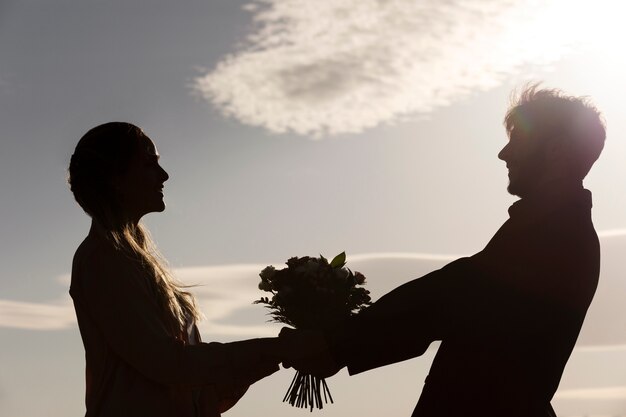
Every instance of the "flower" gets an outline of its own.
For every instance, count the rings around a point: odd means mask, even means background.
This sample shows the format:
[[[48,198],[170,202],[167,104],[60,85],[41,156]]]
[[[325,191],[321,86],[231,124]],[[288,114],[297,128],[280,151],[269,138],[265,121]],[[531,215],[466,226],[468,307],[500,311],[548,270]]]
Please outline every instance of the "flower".
[[[258,287],[260,290],[265,291],[270,291],[272,290],[272,286],[271,283],[265,280],[263,280],[259,283]]]
[[[274,267],[270,265],[265,268],[261,271],[259,275],[263,281],[268,281],[272,278],[276,271]]]
[[[317,258],[308,256],[300,257],[293,257],[288,259],[286,268],[278,270],[271,266],[265,268],[260,272],[261,281],[258,285],[260,290],[272,293],[271,301],[257,300],[257,303],[265,304],[270,310],[270,314],[275,321],[303,329],[317,329],[322,330],[334,326],[337,320],[356,314],[371,304],[369,293],[365,288],[360,287],[365,281],[365,276],[358,272],[354,273],[345,266],[345,253],[340,253],[330,263],[321,255]]]
[[[345,267],[346,252],[342,252],[330,262],[322,256],[318,258],[305,256],[289,258],[285,269],[277,270],[271,265],[261,270],[259,289],[272,293],[272,297],[261,297],[255,304],[263,304],[270,309],[270,314],[275,322],[283,323],[296,328],[324,330],[335,326],[337,321],[357,314],[371,304],[369,293],[366,289],[358,286],[365,282],[365,276],[358,272],[354,273]],[[319,380],[313,376],[297,373],[288,391],[284,401],[288,398],[290,403],[299,407],[322,408],[321,393],[328,394],[332,403],[332,398],[324,380]]]

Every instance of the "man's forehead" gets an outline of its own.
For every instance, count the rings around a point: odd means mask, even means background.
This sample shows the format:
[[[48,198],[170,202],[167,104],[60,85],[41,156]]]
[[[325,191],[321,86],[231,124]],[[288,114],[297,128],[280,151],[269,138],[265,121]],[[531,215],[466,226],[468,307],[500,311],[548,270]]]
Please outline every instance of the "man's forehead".
[[[509,132],[509,139],[520,139],[528,137],[528,131],[524,129],[517,126],[514,126]]]
[[[528,136],[533,129],[533,125],[535,124],[536,120],[531,111],[525,106],[521,105],[516,107],[511,113],[507,121],[507,127],[509,131],[509,137],[513,136],[514,131],[516,136]]]

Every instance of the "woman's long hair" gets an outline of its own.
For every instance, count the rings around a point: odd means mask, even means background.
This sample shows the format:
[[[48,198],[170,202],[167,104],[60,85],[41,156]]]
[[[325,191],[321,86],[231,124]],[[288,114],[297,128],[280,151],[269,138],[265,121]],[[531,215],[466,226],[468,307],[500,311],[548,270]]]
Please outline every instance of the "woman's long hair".
[[[121,252],[140,266],[149,278],[149,284],[153,290],[164,320],[175,336],[184,335],[187,318],[199,319],[200,315],[193,296],[174,280],[165,261],[156,248],[146,228],[140,223],[130,222],[121,207],[120,197],[113,185],[114,178],[124,175],[128,169],[132,158],[139,149],[140,140],[144,135],[140,128],[129,123],[113,122],[92,128],[80,139],[70,161],[68,182],[75,199],[87,214],[94,219],[105,232],[105,236],[115,249]]]

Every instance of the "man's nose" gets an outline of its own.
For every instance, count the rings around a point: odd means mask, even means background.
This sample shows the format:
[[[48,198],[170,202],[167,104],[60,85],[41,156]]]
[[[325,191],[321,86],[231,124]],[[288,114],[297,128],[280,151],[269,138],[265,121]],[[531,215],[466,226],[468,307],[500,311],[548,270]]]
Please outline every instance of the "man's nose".
[[[500,151],[497,156],[498,156],[499,159],[506,162],[507,159],[509,154],[509,144],[507,143]]]

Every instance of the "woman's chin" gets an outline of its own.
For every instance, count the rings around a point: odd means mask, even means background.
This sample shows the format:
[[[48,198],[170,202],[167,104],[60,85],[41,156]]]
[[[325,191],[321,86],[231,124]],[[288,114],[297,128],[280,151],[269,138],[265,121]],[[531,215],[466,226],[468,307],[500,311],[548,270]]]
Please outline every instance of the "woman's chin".
[[[165,211],[166,205],[164,201],[161,201],[161,202],[153,204],[152,206],[147,209],[145,214],[153,213],[157,213]]]

